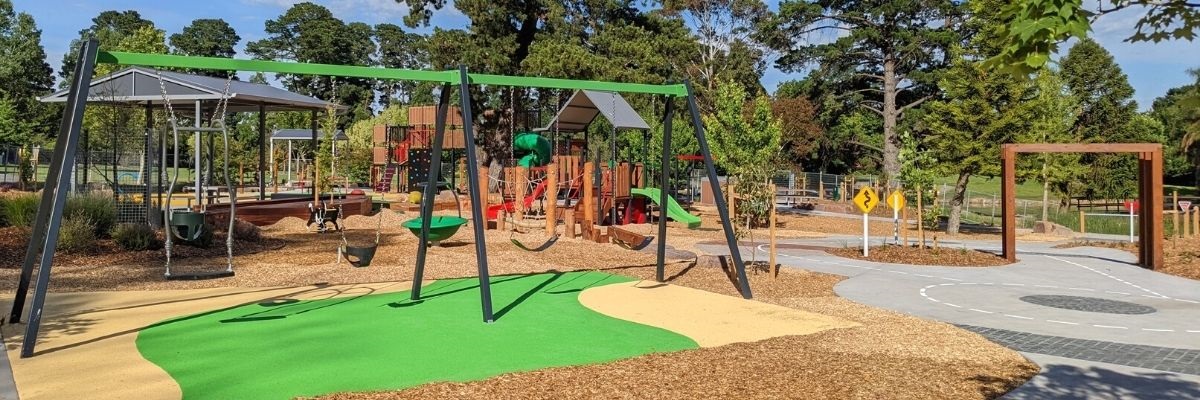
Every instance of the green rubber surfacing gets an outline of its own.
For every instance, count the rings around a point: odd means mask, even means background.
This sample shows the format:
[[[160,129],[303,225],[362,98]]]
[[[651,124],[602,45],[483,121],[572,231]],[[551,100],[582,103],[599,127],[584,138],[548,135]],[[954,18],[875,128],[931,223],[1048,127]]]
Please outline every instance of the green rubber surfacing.
[[[136,341],[138,350],[147,359],[164,369],[182,387],[184,399],[284,399],[338,392],[399,389],[437,381],[463,381],[478,380],[508,372],[611,361],[651,353],[698,348],[693,340],[669,331],[605,316],[580,305],[578,293],[589,287],[625,282],[632,279],[598,272],[573,272],[491,277],[497,320],[492,325],[478,321],[479,295],[477,278],[438,281],[425,288],[423,301],[408,301],[408,293],[370,294],[364,287],[346,297],[307,301],[279,299],[165,321],[142,330]],[[331,289],[315,289],[313,295],[333,296]]]

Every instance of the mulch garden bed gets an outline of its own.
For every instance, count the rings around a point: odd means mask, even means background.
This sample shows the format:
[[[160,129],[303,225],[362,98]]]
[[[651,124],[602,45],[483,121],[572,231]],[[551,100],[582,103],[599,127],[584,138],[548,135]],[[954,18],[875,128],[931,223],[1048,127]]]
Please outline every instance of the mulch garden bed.
[[[964,248],[922,248],[914,246],[885,245],[870,248],[868,257],[862,256],[862,248],[842,248],[826,249],[828,253],[842,257],[877,262],[903,264],[937,266],[972,267],[990,267],[1008,265],[1008,261],[1002,257],[993,253]]]

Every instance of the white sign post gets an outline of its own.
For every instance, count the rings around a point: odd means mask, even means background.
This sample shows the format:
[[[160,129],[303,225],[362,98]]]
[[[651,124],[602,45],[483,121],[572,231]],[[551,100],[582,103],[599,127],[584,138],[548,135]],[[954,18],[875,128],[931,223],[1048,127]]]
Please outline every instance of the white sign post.
[[[853,199],[854,202],[863,213],[863,257],[869,257],[869,213],[879,202],[879,198],[873,189],[868,186],[863,186]]]
[[[1131,243],[1135,242],[1135,229],[1134,225],[1135,221],[1135,209],[1138,208],[1139,204],[1138,200],[1128,201],[1128,200],[1124,202],[1124,206],[1127,208],[1129,216],[1129,242]]]
[[[894,242],[899,245],[899,225],[900,227],[899,214],[900,210],[905,206],[906,200],[903,194],[900,190],[895,190],[887,197],[886,201],[888,206],[893,209],[894,237]]]

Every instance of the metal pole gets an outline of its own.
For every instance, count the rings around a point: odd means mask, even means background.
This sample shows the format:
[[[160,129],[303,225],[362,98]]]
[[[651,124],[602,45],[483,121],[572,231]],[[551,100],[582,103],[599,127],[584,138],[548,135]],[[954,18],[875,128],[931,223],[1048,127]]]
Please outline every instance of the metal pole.
[[[410,294],[410,300],[420,300],[420,295],[424,269],[429,245],[428,241],[435,195],[437,194],[437,180],[440,175],[441,160],[447,114],[450,100],[451,87],[448,83],[442,86],[438,104],[435,125],[435,132],[432,145],[429,172],[422,198],[420,210],[421,226],[414,273],[413,284]]]
[[[466,66],[460,65],[460,107],[463,121],[464,149],[466,156],[468,187],[470,199],[472,220],[477,260],[477,270],[479,278],[482,313],[484,322],[490,323],[494,321],[490,289],[490,279],[485,238],[486,220],[482,205],[483,197],[487,182],[480,182],[479,178],[478,163],[473,132],[473,122],[472,107],[469,89],[469,76]]]
[[[312,145],[312,161],[314,174],[314,178],[310,185],[313,197],[317,196],[317,181],[315,172],[317,171],[318,166],[316,162],[317,158],[317,151],[319,146],[318,141],[318,115],[316,110],[311,110],[310,115],[311,143]]]
[[[868,213],[864,212],[862,221],[863,223],[863,256],[868,258],[869,254],[869,236],[868,238],[869,230],[869,220]]]
[[[669,96],[664,96],[665,106],[663,125],[662,151],[660,173],[660,188],[658,232],[658,242],[656,272],[656,282],[664,282],[666,242],[667,236],[667,211],[670,198],[668,192],[670,173],[670,164],[672,152],[671,145],[672,122],[674,113],[674,98]]]
[[[294,180],[292,176],[293,172],[292,169],[293,157],[292,140],[289,139],[287,142],[287,173],[286,178],[288,182],[294,184]]]
[[[152,214],[154,209],[151,205],[150,187],[153,181],[149,175],[151,168],[151,160],[153,159],[151,149],[152,136],[154,119],[152,104],[148,100],[145,110],[146,128],[144,133],[143,160],[142,158],[143,169],[139,173],[139,177],[143,184],[143,196],[142,200],[147,224],[150,224]]]
[[[28,246],[17,293],[14,300],[10,323],[19,322],[35,257],[41,253],[38,275],[30,316],[22,343],[21,358],[32,357],[35,347],[55,251],[58,239],[58,232],[66,200],[66,190],[60,190],[59,184],[65,180],[74,166],[75,151],[79,139],[84,110],[95,64],[98,42],[95,38],[90,38],[82,46],[65,107],[55,150],[43,192],[41,204],[35,220],[33,233]]]
[[[695,131],[701,154],[703,158],[710,185],[722,224],[725,237],[729,247],[732,262],[737,272],[739,286],[739,290],[744,298],[749,299],[753,296],[745,272],[745,268],[735,236],[726,202],[720,188],[720,184],[717,180],[717,173],[712,158],[698,107],[689,81],[684,82],[688,94],[687,99],[693,127]]]

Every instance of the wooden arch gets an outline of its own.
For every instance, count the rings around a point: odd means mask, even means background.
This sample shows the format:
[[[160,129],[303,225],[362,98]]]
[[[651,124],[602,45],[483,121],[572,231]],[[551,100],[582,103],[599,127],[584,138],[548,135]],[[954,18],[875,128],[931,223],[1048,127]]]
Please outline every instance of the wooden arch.
[[[1160,216],[1163,205],[1163,158],[1162,145],[1153,143],[1098,143],[1096,144],[1003,144],[1001,152],[1003,181],[1002,186],[1002,224],[1003,234],[1002,255],[1010,262],[1016,262],[1016,232],[1015,163],[1017,155],[1021,153],[1138,153],[1139,167],[1138,214],[1142,216],[1139,221],[1139,245],[1138,264],[1144,268],[1155,269],[1163,266],[1163,220]]]

